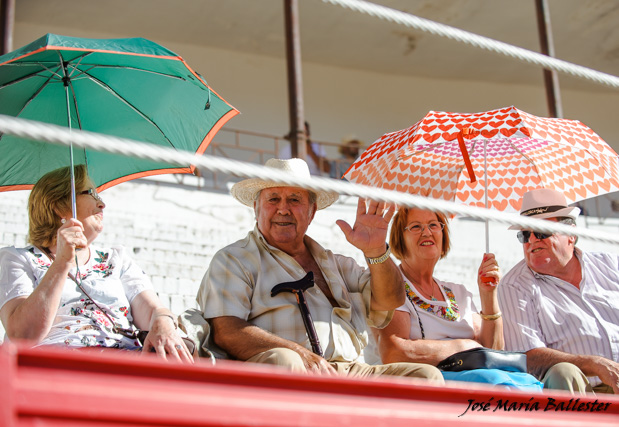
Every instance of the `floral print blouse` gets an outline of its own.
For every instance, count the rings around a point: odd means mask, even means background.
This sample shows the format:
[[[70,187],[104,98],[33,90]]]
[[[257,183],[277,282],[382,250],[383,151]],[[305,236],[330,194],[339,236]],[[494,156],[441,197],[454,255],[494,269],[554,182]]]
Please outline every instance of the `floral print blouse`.
[[[90,257],[87,263],[71,270],[71,274],[79,280],[88,294],[122,329],[134,329],[130,306],[132,301],[140,293],[153,287],[147,275],[130,259],[124,247],[114,247],[106,249],[97,248],[90,245]],[[69,347],[90,347],[94,346],[129,349],[137,349],[141,347],[138,341],[114,332],[110,321],[79,288],[74,280],[67,276],[55,320],[48,334],[38,345],[61,345]],[[39,249],[33,246],[22,248],[7,247],[0,250],[0,308],[8,301],[16,297],[27,296],[37,287],[51,264],[50,259]]]

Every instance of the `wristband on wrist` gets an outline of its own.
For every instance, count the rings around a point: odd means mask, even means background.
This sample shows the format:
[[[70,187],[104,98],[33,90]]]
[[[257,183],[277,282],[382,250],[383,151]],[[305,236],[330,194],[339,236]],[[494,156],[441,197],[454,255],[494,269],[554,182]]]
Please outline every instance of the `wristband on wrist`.
[[[479,313],[482,319],[485,320],[493,321],[498,319],[498,318],[502,317],[502,313],[500,311],[495,314],[489,315],[484,314],[481,312]]]
[[[373,265],[384,263],[389,257],[391,252],[390,251],[389,244],[386,244],[386,248],[387,248],[385,253],[379,257],[374,258],[370,258],[366,257],[366,260],[368,264]]]

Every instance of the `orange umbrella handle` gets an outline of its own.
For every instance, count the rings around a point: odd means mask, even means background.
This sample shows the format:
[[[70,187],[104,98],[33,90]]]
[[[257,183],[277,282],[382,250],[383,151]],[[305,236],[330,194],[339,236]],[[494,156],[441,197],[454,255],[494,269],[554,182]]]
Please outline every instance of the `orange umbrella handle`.
[[[473,170],[472,166],[465,143],[464,144],[463,134],[469,134],[469,128],[465,128],[458,132],[457,137],[465,165],[469,174],[470,180],[472,182],[476,182],[476,177]]]

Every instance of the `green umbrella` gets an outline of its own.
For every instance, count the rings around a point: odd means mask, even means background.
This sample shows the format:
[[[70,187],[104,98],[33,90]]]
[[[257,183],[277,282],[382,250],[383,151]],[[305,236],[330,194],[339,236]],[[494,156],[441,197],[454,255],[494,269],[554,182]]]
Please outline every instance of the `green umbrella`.
[[[189,67],[182,58],[164,47],[143,38],[115,39],[87,39],[48,34],[26,46],[0,57],[0,113],[12,116],[141,141],[196,153],[203,153],[216,132],[239,112],[213,91],[200,76]],[[43,174],[60,167],[75,164],[86,164],[91,177],[100,191],[124,181],[150,175],[169,173],[192,173],[194,169],[190,164],[185,168],[162,163],[81,149],[69,150],[62,147],[0,134],[0,191],[30,189]]]

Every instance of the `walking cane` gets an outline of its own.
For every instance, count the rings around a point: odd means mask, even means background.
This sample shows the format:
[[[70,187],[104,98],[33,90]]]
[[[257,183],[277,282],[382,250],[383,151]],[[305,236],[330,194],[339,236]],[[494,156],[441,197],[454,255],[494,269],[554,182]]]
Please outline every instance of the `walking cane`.
[[[314,353],[322,357],[323,354],[307,303],[305,299],[303,291],[304,291],[314,286],[313,272],[309,271],[305,277],[297,281],[280,283],[272,288],[271,295],[273,297],[282,292],[290,292],[294,294],[296,298],[306,330],[309,339]]]

